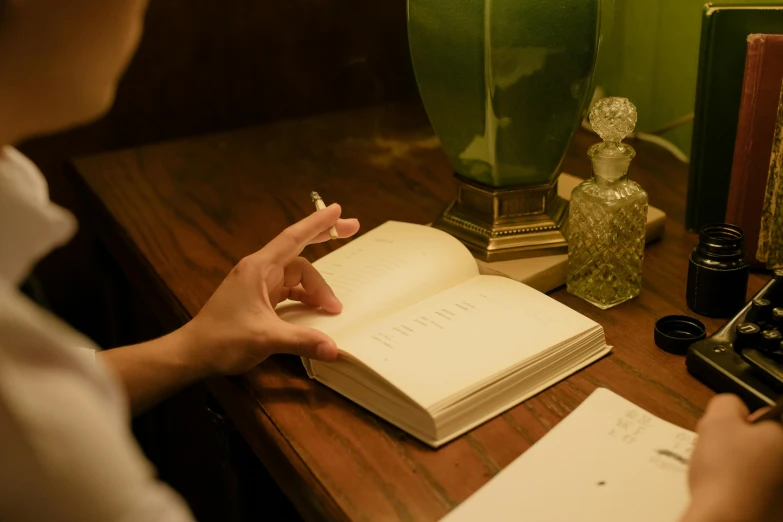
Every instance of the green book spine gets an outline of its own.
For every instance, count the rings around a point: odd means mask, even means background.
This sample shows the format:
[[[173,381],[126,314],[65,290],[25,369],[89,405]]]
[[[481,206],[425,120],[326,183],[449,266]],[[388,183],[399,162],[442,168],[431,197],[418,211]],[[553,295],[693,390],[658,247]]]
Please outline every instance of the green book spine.
[[[686,228],[696,231],[706,224],[724,221],[725,217],[740,107],[747,49],[747,36],[752,33],[783,34],[783,4],[767,5],[720,5],[706,4],[703,13],[692,150],[686,213]]]
[[[693,230],[697,221],[696,210],[698,203],[696,196],[699,191],[699,178],[697,174],[701,169],[697,168],[701,159],[701,151],[699,146],[704,140],[705,132],[704,128],[703,105],[702,101],[707,98],[707,84],[706,80],[709,76],[708,68],[712,63],[710,56],[711,46],[706,43],[713,41],[711,35],[713,18],[710,11],[711,4],[706,4],[703,9],[700,41],[694,121],[692,140],[692,149],[688,185],[686,211],[686,228]]]

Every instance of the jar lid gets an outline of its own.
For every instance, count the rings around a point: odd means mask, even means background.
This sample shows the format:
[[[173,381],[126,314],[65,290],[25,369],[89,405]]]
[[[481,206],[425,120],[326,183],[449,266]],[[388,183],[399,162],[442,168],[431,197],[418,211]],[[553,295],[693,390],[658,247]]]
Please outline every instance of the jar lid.
[[[657,321],[655,325],[654,339],[657,346],[663,350],[675,354],[684,354],[691,344],[706,338],[706,327],[702,322],[695,318],[682,315],[672,315],[661,318]]]

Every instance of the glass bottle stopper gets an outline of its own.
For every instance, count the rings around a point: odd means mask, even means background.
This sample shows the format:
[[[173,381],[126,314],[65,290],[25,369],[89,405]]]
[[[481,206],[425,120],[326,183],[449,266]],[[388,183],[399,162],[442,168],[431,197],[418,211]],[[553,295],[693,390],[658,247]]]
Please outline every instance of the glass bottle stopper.
[[[617,180],[625,175],[629,165],[635,154],[634,149],[629,145],[620,142],[634,130],[637,120],[637,111],[635,105],[626,98],[616,97],[607,97],[596,102],[591,109],[589,116],[589,120],[593,129],[605,141],[594,145],[589,149],[588,154],[593,162],[594,174],[611,181]]]

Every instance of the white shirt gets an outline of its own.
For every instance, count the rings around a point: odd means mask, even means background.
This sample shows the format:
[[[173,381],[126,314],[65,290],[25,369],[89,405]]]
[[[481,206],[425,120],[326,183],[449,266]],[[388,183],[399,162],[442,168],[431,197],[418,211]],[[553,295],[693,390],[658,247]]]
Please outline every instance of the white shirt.
[[[155,479],[154,469],[145,459],[130,431],[130,419],[125,397],[113,377],[87,349],[96,349],[91,342],[25,297],[17,288],[37,261],[53,249],[68,241],[76,229],[75,219],[70,213],[50,201],[45,180],[38,169],[20,153],[11,147],[0,148],[0,521],[5,522],[27,521],[98,522],[179,522],[193,520],[188,507],[170,488]]]

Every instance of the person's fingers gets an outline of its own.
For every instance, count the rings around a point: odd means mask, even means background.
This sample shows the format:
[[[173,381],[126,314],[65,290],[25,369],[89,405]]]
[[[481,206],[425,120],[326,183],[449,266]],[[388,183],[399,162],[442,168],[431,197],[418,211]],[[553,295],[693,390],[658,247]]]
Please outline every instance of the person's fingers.
[[[761,408],[750,414],[747,420],[751,423],[755,422],[756,420],[768,412],[771,408],[770,406],[766,406]]]
[[[342,305],[324,278],[310,262],[301,257],[297,257],[284,267],[284,287],[291,289],[301,285],[304,293],[297,290],[292,293],[289,289],[289,299],[298,297],[298,301],[306,300],[308,305],[320,307],[329,312],[338,313],[342,310]]]
[[[267,341],[275,353],[286,353],[317,360],[329,362],[336,360],[338,356],[338,350],[336,344],[327,334],[315,329],[293,325],[281,320],[276,320],[269,331],[271,336]]]
[[[739,420],[745,423],[749,413],[748,408],[738,396],[731,394],[721,394],[714,397],[709,403],[702,419],[700,425],[708,425],[713,423],[720,424],[727,422],[735,422]]]
[[[339,313],[342,309],[342,304],[341,302],[338,310],[336,306],[334,309],[324,309],[321,304],[324,300],[320,297],[309,294],[301,285],[291,288],[283,288],[283,294],[281,297],[281,301],[288,299],[299,302],[306,305],[317,308],[321,308],[330,313]]]
[[[316,297],[309,294],[307,292],[300,284],[295,287],[291,288],[284,288],[285,296],[284,294],[283,299],[288,299],[300,302],[307,305],[317,307],[317,302]]]
[[[315,212],[298,222],[288,227],[253,256],[260,256],[270,261],[284,265],[299,255],[307,244],[322,233],[337,223],[341,212],[341,207],[337,204],[332,204],[324,209]]]
[[[352,219],[339,219],[335,225],[336,230],[339,238],[347,238],[352,236],[357,233],[360,227],[359,220],[351,218]],[[310,241],[310,244],[325,242],[332,239],[328,230],[322,232]]]

